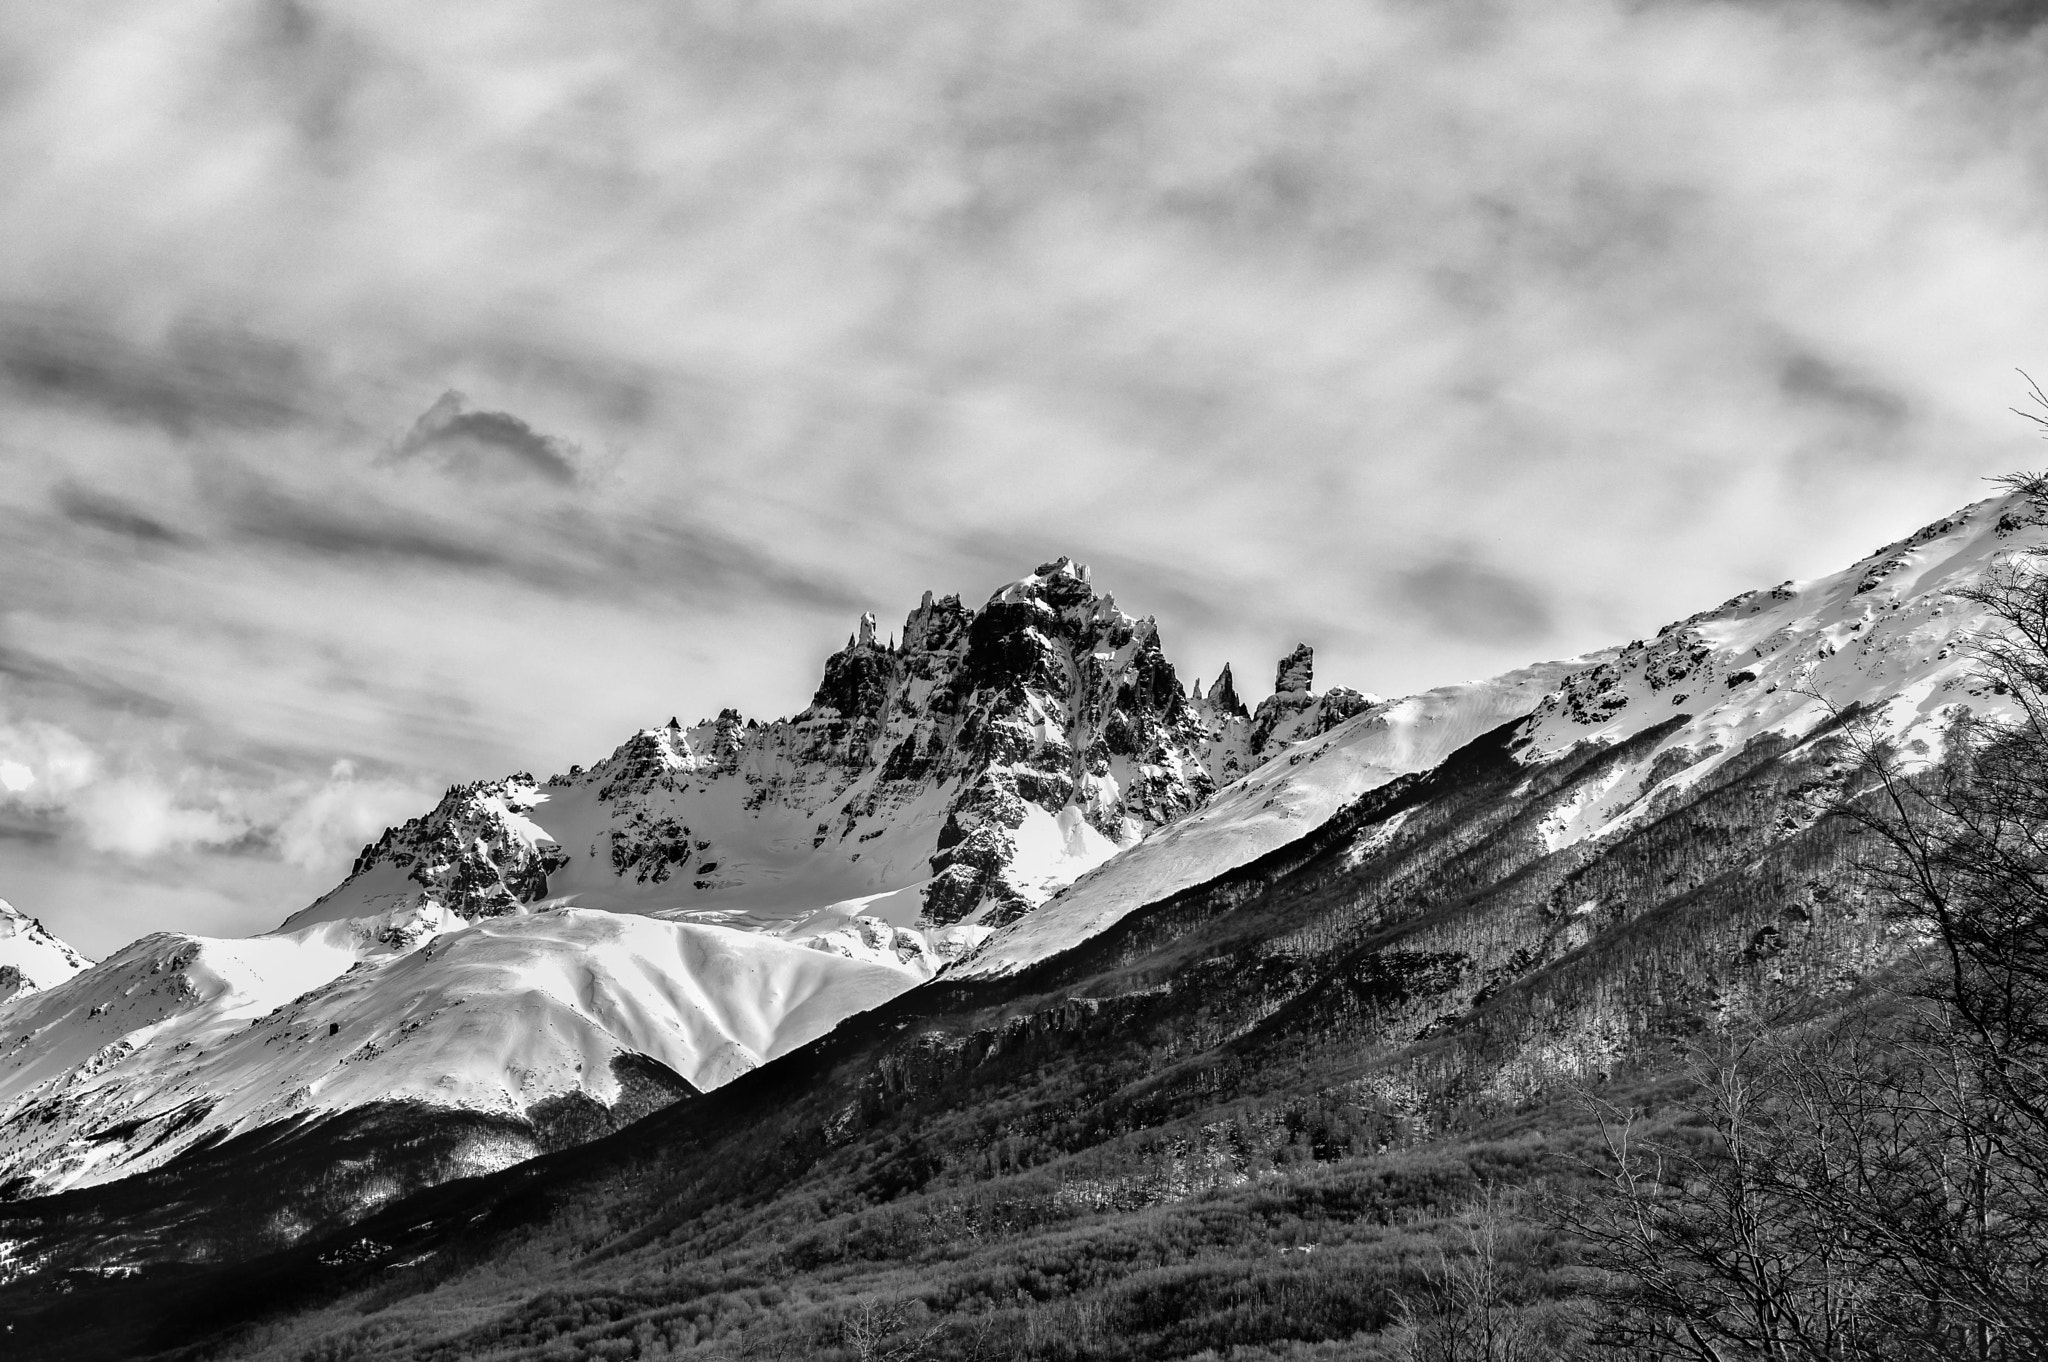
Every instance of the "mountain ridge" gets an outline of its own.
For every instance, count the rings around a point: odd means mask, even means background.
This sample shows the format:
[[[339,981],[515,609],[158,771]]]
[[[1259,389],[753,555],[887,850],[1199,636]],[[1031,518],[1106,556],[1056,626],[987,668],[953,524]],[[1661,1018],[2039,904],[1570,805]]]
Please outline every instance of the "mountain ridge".
[[[434,808],[367,845],[341,884],[267,934],[241,940],[170,934],[133,943],[90,974],[0,1015],[0,1190],[34,1196],[131,1175],[266,1125],[398,1101],[490,1116],[476,1138],[433,1155],[442,1174],[466,1175],[551,1148],[550,1106],[570,1097],[604,1110],[641,1101],[616,1076],[620,1061],[645,1061],[691,1092],[714,1087],[932,975],[1000,923],[1024,916],[1076,874],[1195,808],[1251,763],[1363,710],[1371,698],[1342,688],[1311,694],[1312,654],[1305,644],[1281,663],[1275,697],[1247,709],[1227,668],[1207,696],[1184,693],[1150,619],[1134,619],[1094,592],[1087,568],[1061,557],[998,589],[979,612],[927,591],[897,641],[882,642],[871,613],[827,663],[810,707],[766,725],[728,709],[711,721],[639,730],[599,763],[542,781],[527,773],[451,787]]]

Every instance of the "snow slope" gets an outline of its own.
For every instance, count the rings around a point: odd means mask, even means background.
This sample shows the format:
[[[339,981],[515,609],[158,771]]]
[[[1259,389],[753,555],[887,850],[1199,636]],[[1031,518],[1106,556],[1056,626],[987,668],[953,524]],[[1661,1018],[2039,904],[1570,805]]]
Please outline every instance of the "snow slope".
[[[1654,810],[1661,796],[1703,778],[1750,742],[1765,735],[1800,737],[1851,705],[1871,712],[1881,729],[1923,760],[1932,757],[1955,706],[1996,713],[2000,701],[1976,681],[1969,642],[1989,625],[1986,614],[1952,593],[1983,581],[1996,563],[2026,558],[2048,544],[2041,513],[2017,493],[1974,504],[1827,577],[1747,593],[1665,628],[1652,640],[1375,706],[1311,742],[1274,758],[1214,798],[1202,811],[1167,828],[1074,884],[1033,913],[996,933],[952,972],[966,976],[1009,973],[1085,940],[1135,909],[1248,862],[1300,836],[1360,794],[1406,773],[1430,769],[1467,741],[1525,715],[1519,757],[1531,763],[1553,759],[1580,743],[1616,744],[1681,715],[1685,720],[1639,759],[1617,769],[1604,790],[1556,816],[1546,832],[1554,849],[1607,833]]]
[[[1162,830],[1076,882],[1033,913],[998,931],[976,952],[949,971],[958,978],[1009,973],[1080,943],[1137,909],[1236,868],[1303,836],[1359,796],[1404,774],[1428,770],[1480,735],[1530,712],[1586,659],[1540,664],[1486,680],[1377,704],[1317,738],[1278,755],[1215,796],[1202,810]]]
[[[59,938],[49,933],[38,920],[24,915],[4,900],[0,900],[0,1004],[43,988],[54,986],[91,967],[91,962]]]
[[[1615,743],[1681,715],[1684,720],[1597,796],[1557,815],[1546,833],[1557,848],[1611,831],[1654,810],[1662,796],[1698,782],[1758,737],[1802,737],[1840,712],[1860,710],[1914,763],[1938,756],[1943,730],[1959,708],[1990,716],[2008,713],[2006,704],[1981,680],[1973,644],[1995,626],[1987,610],[1955,594],[1984,582],[1997,564],[2014,564],[2030,572],[2048,541],[2048,520],[2019,493],[1976,503],[1829,576],[1749,592],[1663,629],[1654,640],[1636,642],[1574,675],[1539,707],[1527,729],[1523,760],[1544,761],[1584,742]]]
[[[908,972],[755,934],[628,915],[569,909],[469,923],[443,916],[379,933],[374,920],[322,923],[290,933],[234,941],[162,934],[136,942],[94,970],[0,1012],[0,1166],[12,1171],[18,1192],[47,1193],[155,1167],[198,1143],[309,1112],[347,1110],[376,1102],[415,1100],[455,1109],[525,1117],[548,1099],[579,1092],[608,1107],[622,1097],[616,1058],[652,1058],[700,1090],[717,1086],[890,998],[915,981]],[[504,1163],[530,1151],[508,1149]]]

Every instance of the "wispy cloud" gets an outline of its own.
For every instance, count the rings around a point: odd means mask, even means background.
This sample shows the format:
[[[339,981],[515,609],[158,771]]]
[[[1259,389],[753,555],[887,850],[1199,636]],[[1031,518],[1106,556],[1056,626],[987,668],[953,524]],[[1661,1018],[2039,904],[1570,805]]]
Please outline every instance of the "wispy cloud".
[[[219,426],[273,430],[302,417],[293,399],[304,391],[299,356],[293,347],[218,328],[187,325],[173,328],[156,346],[137,345],[71,319],[60,306],[37,308],[16,306],[0,330],[0,379],[26,400],[65,403],[110,419],[155,425],[180,436]]]
[[[72,521],[145,544],[180,545],[191,542],[188,536],[119,498],[67,483],[56,488],[54,499],[57,509]]]
[[[481,527],[464,533],[417,513],[401,510],[373,496],[296,496],[259,481],[248,480],[232,496],[229,529],[236,538],[309,556],[389,562],[417,561],[452,569],[504,569],[511,561],[506,553],[490,545]]]

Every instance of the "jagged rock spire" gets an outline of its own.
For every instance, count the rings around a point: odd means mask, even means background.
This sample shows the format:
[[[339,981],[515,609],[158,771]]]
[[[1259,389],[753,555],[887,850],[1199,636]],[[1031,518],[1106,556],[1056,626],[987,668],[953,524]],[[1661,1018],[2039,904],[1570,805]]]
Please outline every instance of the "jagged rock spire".
[[[1313,669],[1313,651],[1309,644],[1301,643],[1280,662],[1276,671],[1275,692],[1280,694],[1297,693],[1306,694],[1312,691]]]
[[[864,647],[873,646],[878,623],[876,615],[872,612],[864,612],[860,618],[858,634],[858,645]]]
[[[1242,716],[1248,715],[1249,711],[1236,691],[1231,666],[1225,663],[1208,695],[1208,701],[1213,708]]]

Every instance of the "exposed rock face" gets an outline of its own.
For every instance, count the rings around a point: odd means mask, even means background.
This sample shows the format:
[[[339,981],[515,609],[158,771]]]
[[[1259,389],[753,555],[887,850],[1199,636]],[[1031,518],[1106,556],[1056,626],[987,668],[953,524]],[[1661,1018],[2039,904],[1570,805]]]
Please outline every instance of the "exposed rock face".
[[[547,895],[548,877],[567,857],[524,816],[536,805],[537,788],[532,775],[523,773],[505,779],[450,788],[433,810],[383,834],[378,842],[365,847],[351,871],[352,878],[383,862],[406,872],[432,900],[469,921],[508,913]]]
[[[1285,747],[1314,738],[1374,704],[1377,698],[1338,686],[1321,696],[1312,695],[1313,651],[1306,643],[1298,645],[1276,668],[1275,691],[1249,717],[1243,741],[1243,756],[1231,770],[1230,779],[1259,765]],[[1228,676],[1219,679],[1219,690]]]
[[[1277,694],[1307,694],[1312,688],[1313,666],[1313,651],[1308,644],[1304,643],[1297,646],[1277,667],[1274,688]]]

